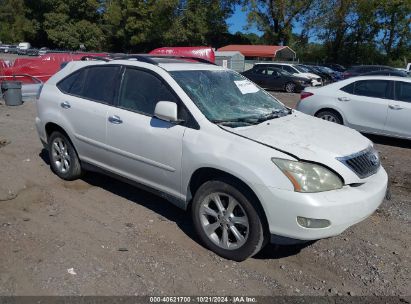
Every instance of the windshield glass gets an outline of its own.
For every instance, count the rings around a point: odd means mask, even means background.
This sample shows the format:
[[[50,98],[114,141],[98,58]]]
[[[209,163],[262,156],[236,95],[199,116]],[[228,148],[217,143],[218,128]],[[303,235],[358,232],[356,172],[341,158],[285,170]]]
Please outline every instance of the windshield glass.
[[[195,70],[193,71],[174,71],[170,73],[177,82],[207,118],[214,122],[241,122],[249,124],[258,123],[265,120],[261,118],[277,118],[268,116],[274,113],[288,114],[289,110],[281,104],[272,96],[241,75],[233,71],[221,70]]]

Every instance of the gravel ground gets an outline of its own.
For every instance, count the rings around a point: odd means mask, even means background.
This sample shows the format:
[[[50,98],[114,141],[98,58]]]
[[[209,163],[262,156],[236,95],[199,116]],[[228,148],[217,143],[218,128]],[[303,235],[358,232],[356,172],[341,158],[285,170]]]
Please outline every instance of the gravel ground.
[[[268,246],[256,256],[241,263],[224,260],[201,246],[193,232],[193,227],[189,216],[161,198],[98,174],[88,174],[81,180],[70,182],[61,180],[50,171],[47,158],[38,139],[34,126],[35,102],[31,100],[18,107],[7,107],[0,100],[0,295],[240,295],[375,295],[380,296],[395,295],[410,298],[411,182],[411,142],[373,137],[391,180],[392,199],[384,202],[371,217],[349,229],[339,236],[300,246]],[[295,105],[298,94],[275,93],[280,100],[291,106]]]

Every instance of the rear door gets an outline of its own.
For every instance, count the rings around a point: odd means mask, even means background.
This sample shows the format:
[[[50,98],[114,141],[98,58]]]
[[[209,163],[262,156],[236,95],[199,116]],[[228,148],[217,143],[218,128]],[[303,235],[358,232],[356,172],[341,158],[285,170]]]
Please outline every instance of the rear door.
[[[385,124],[387,117],[388,104],[393,94],[393,82],[385,80],[360,80],[340,89],[344,92],[337,97],[337,104],[344,114],[346,122],[351,126],[359,130],[364,132],[381,133],[384,129]]]
[[[252,81],[261,86],[264,87],[264,83],[266,71],[266,68],[262,66],[256,66],[249,72],[251,73],[247,75]]]
[[[119,96],[116,108],[110,108],[108,115],[107,134],[107,142],[110,155],[110,165],[118,174],[158,190],[171,194],[176,197],[181,197],[181,169],[183,136],[186,129],[185,124],[177,124],[163,121],[154,117],[155,105],[160,101],[168,101],[175,102],[179,105],[178,114],[185,122],[189,121],[186,110],[180,102],[177,96],[167,84],[154,73],[149,70],[131,67],[124,68]]]
[[[77,151],[81,159],[102,167],[107,159],[107,153],[105,149],[107,112],[114,100],[118,85],[120,66],[116,65],[96,65],[90,67],[84,68],[70,75],[58,83],[59,89],[65,93],[64,97],[59,102],[60,110],[69,125]]]
[[[411,83],[409,82],[395,81],[395,100],[390,100],[388,107],[388,111],[387,120],[385,128],[385,132],[390,135],[408,138],[411,138]]]
[[[285,85],[285,80],[276,68],[269,67],[266,69],[265,82],[265,87],[271,89],[275,90],[284,89]]]

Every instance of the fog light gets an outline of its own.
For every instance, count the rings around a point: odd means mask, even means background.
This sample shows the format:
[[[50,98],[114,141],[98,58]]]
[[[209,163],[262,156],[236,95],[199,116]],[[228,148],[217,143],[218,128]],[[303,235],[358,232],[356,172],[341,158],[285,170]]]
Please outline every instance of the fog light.
[[[329,220],[323,219],[319,219],[307,218],[298,216],[297,219],[298,224],[303,227],[306,228],[325,228],[329,226],[331,224]]]

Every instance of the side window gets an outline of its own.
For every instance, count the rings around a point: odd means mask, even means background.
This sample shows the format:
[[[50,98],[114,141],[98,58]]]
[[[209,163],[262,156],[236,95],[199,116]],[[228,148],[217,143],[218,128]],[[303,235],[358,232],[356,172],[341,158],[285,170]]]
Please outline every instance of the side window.
[[[402,101],[407,102],[411,102],[411,83],[397,81],[396,84],[396,99]]]
[[[350,84],[345,86],[340,89],[341,90],[347,93],[352,94],[353,94],[354,88],[354,82]]]
[[[381,98],[390,98],[391,92],[390,87],[390,83],[389,81],[381,80],[362,80],[364,81],[359,81],[355,82],[354,94],[357,95],[370,97]]]
[[[177,99],[162,82],[160,79],[151,74],[151,73],[136,69],[126,69],[123,79],[119,101],[119,107],[153,116],[155,107],[158,101],[172,101],[178,103]]]
[[[289,66],[283,66],[283,70],[284,70],[292,74],[296,73],[296,70]]]
[[[84,87],[81,96],[85,98],[105,103],[112,104],[116,92],[119,75],[120,66],[94,66],[87,69],[87,75],[84,83]]]
[[[267,71],[267,75],[268,75],[272,76],[270,75],[277,76],[278,74],[278,72],[274,69],[272,68],[268,68]]]
[[[69,93],[73,95],[81,96],[81,95],[83,91],[85,81],[86,71],[85,69],[82,69],[79,74],[73,82],[72,86],[70,88]]]
[[[65,78],[57,84],[57,87],[63,92],[68,94],[77,95],[81,95],[83,87],[84,81],[85,71],[86,70],[82,69],[78,71],[77,71]]]
[[[265,74],[265,69],[261,67],[256,67],[258,68],[255,68],[253,73],[258,75],[262,75]]]

